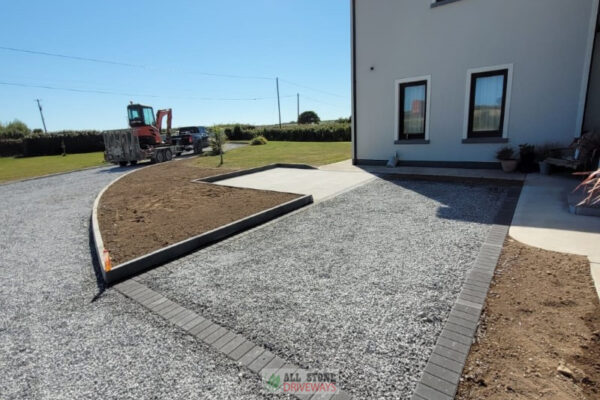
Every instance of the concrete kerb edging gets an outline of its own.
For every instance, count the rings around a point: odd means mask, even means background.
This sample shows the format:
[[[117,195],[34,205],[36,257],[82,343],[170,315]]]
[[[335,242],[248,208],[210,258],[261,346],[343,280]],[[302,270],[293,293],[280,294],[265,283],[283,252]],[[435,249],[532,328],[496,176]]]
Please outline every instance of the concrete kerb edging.
[[[316,169],[318,168],[305,164],[274,163],[264,166],[231,172],[223,174],[206,177],[193,180],[195,182],[211,183],[232,178],[264,171],[277,168],[284,168],[307,169]]]
[[[595,262],[600,260],[593,260],[589,257],[588,256],[588,260],[590,264],[590,270],[592,278],[597,294],[600,300],[600,262]]]
[[[126,278],[148,269],[175,259],[205,246],[254,227],[313,203],[313,195],[305,195],[271,208],[259,212],[215,229],[187,239],[118,265],[112,267],[107,271],[105,259],[105,249],[99,226],[98,215],[98,207],[102,196],[109,187],[136,170],[132,170],[115,179],[98,194],[93,205],[91,223],[92,227],[91,231],[96,252],[96,256],[105,282],[109,284]]]
[[[453,307],[420,379],[412,396],[412,400],[450,400],[454,399],[467,358],[476,333],[480,318],[499,257],[513,217],[522,186],[509,188],[509,193],[497,215],[486,239],[482,246],[474,264],[467,274],[461,291]]]

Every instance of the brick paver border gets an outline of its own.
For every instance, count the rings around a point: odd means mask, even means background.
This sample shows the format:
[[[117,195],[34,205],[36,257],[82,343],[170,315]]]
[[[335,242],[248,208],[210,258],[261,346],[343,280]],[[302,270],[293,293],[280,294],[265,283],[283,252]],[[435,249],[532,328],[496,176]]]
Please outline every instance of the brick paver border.
[[[190,310],[172,301],[141,283],[147,272],[130,279],[111,286],[122,294],[134,300],[151,311],[157,314],[218,351],[255,373],[262,375],[262,371],[277,369],[294,369],[301,372],[303,369],[282,359],[263,347],[255,344],[242,336],[220,325],[213,322]],[[334,394],[304,394],[295,397],[304,400],[344,400],[352,398],[346,392],[339,390]]]
[[[494,222],[473,266],[466,276],[462,290],[451,311],[414,393],[412,400],[449,400],[454,399],[466,360],[475,335],[490,284],[506,237],[508,232],[521,190],[521,186],[509,188],[507,197],[495,218]]]

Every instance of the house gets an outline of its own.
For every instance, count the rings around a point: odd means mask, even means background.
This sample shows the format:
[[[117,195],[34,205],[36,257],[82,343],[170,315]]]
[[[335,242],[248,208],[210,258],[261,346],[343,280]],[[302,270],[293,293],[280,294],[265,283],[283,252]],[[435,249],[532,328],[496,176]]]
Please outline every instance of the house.
[[[598,36],[598,0],[351,0],[352,16],[352,61],[353,93],[352,97],[353,163],[358,164],[383,164],[395,153],[405,165],[456,166],[479,168],[496,167],[495,153],[501,147],[508,145],[557,143],[568,145],[585,130],[600,129],[600,40]]]

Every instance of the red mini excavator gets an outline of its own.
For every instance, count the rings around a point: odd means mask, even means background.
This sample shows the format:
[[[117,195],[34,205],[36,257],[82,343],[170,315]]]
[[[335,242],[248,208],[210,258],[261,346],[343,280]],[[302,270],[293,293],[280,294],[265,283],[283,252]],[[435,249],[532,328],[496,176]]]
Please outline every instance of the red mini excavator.
[[[131,102],[127,107],[129,125],[132,129],[134,135],[138,137],[139,141],[140,147],[144,148],[150,146],[155,146],[163,144],[171,144],[171,133],[172,109],[158,110],[155,117],[152,107],[139,104],[134,104]],[[161,136],[161,131],[162,119],[167,116],[167,124],[166,139],[164,142]]]

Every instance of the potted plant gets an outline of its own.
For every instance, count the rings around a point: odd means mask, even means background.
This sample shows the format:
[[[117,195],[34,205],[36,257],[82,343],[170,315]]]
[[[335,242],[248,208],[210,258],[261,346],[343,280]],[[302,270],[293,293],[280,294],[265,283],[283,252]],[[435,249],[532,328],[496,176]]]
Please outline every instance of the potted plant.
[[[504,172],[511,172],[515,171],[518,163],[514,156],[514,150],[511,146],[506,146],[499,149],[496,154],[496,158],[501,162],[502,168]]]
[[[551,171],[551,165],[544,161],[551,156],[554,149],[558,149],[562,146],[557,143],[551,143],[549,144],[545,144],[541,146],[536,147],[535,152],[535,158],[538,164],[539,168],[541,174],[545,175],[549,175]]]

